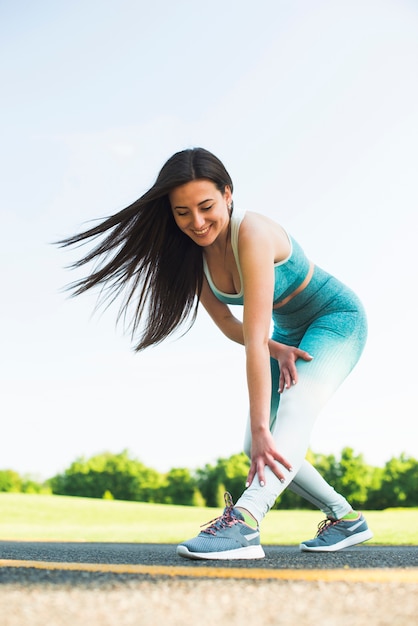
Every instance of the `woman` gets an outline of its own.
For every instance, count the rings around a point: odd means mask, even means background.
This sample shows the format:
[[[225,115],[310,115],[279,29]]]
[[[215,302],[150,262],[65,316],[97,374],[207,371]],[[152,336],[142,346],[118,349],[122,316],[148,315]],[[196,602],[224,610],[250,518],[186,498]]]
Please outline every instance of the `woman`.
[[[98,285],[104,287],[112,300],[124,290],[125,296],[119,314],[132,313],[131,331],[138,351],[162,341],[190,317],[193,324],[200,301],[223,334],[245,347],[249,405],[249,417],[245,448],[251,462],[245,491],[235,505],[227,492],[225,511],[195,538],[177,547],[179,556],[196,559],[240,559],[261,558],[265,555],[260,543],[259,524],[284,489],[289,488],[320,508],[327,515],[315,538],[300,544],[303,551],[335,551],[370,539],[372,535],[362,514],[353,511],[349,503],[329,485],[305,459],[314,422],[321,409],[356,364],[364,347],[367,331],[366,319],[361,303],[352,291],[308,260],[299,245],[279,224],[257,213],[236,214],[233,210],[233,183],[223,164],[211,152],[198,148],[177,152],[164,165],[151,189],[130,206],[92,228],[60,243],[67,246],[101,237],[100,244],[74,265],[78,267],[95,260],[102,261],[97,269],[73,285],[75,295]],[[243,322],[232,316],[229,304],[243,305]],[[273,336],[268,337],[272,317],[274,325]]]

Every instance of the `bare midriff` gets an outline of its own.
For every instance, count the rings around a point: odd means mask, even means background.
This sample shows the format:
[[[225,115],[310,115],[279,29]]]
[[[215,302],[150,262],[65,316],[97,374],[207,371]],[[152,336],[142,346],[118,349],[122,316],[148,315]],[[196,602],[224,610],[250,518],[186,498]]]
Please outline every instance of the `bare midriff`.
[[[289,302],[306,288],[310,281],[313,275],[314,270],[314,266],[313,262],[310,262],[309,270],[305,278],[301,284],[290,294],[287,297],[273,305],[273,309],[277,309],[280,308]]]

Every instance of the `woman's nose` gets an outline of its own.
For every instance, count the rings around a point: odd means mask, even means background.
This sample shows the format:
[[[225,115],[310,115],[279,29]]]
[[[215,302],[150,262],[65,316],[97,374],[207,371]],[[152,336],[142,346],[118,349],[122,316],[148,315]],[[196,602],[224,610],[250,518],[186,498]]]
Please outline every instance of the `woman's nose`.
[[[197,213],[193,215],[193,228],[197,230],[199,230],[203,227],[205,222],[204,217],[204,216],[198,213]]]

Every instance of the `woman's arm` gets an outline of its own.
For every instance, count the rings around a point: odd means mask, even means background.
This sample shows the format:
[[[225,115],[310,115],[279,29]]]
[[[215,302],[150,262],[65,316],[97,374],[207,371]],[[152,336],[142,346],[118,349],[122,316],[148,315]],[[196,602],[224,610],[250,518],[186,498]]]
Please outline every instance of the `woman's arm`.
[[[204,277],[200,301],[214,322],[226,337],[235,342],[244,345],[244,341],[242,325],[241,321],[236,318],[232,313],[229,307],[216,298],[209,286],[206,277]]]
[[[223,334],[231,340],[241,345],[245,345],[244,339],[243,326],[242,322],[235,317],[228,306],[220,301],[215,297],[208,284],[205,277],[200,300],[205,309]],[[306,352],[295,347],[286,345],[273,340],[269,339],[268,343],[270,356],[279,362],[280,368],[279,393],[297,383],[298,379],[296,364],[296,359],[311,360],[313,357]]]
[[[241,223],[239,250],[244,292],[244,300],[243,323],[236,319],[227,305],[220,302],[214,295],[205,278],[200,300],[215,323],[228,338],[245,346],[252,438],[251,468],[248,477],[248,483],[252,482],[256,473],[262,485],[265,481],[264,468],[267,464],[280,479],[284,479],[283,466],[289,469],[290,465],[277,451],[269,427],[271,390],[270,355],[269,336],[274,288],[274,275],[275,243],[271,232],[264,221],[259,220],[254,216],[246,228]]]
[[[271,395],[271,380],[269,339],[274,291],[274,265],[278,246],[275,234],[264,221],[253,216],[244,220],[240,228],[239,251],[244,293],[243,332],[246,354],[247,380],[249,395],[251,431],[252,436],[251,465],[248,480],[250,484],[257,474],[260,484],[265,484],[265,465],[269,467],[280,480],[284,479],[283,467],[290,470],[290,463],[278,452],[269,427]]]

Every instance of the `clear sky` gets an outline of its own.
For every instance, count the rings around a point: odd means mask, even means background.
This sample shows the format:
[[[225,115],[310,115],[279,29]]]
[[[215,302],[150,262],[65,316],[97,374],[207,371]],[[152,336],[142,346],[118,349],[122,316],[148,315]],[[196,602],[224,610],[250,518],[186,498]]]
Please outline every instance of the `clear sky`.
[[[205,4],[187,0],[75,0],[66,3],[53,0],[0,1],[1,138],[0,142],[2,322],[1,326],[0,467],[47,478],[64,469],[78,456],[126,449],[149,466],[164,471],[172,467],[198,467],[241,450],[247,412],[244,349],[227,341],[202,313],[190,334],[135,356],[128,337],[115,325],[116,307],[94,315],[94,294],[71,300],[60,289],[74,277],[63,267],[78,256],[77,251],[60,251],[49,243],[79,231],[88,220],[110,214],[129,204],[150,186],[163,162],[175,151],[201,144],[222,158],[234,181],[236,208],[263,212],[283,224],[302,245],[311,259],[350,285],[362,298],[369,316],[369,342],[359,365],[323,412],[311,440],[314,451],[338,454],[346,445],[377,466],[402,452],[418,457],[416,288],[417,284],[418,60],[418,3],[414,0],[214,0]]]

